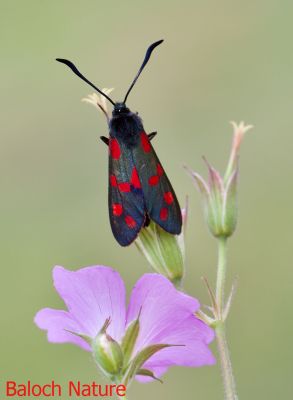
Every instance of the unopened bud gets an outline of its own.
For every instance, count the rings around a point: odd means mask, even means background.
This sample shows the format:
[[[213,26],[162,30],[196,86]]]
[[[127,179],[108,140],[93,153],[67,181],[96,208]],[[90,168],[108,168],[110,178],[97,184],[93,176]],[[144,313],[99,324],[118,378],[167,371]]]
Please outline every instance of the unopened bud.
[[[120,345],[107,333],[107,329],[110,324],[110,318],[106,320],[104,325],[94,340],[92,345],[94,358],[98,365],[105,374],[110,377],[114,377],[120,373],[123,363],[123,354]]]
[[[184,240],[185,226],[187,218],[187,211],[183,209],[183,225],[181,235],[174,235],[167,232],[158,225],[152,221],[148,227],[142,229],[135,243],[140,251],[144,255],[151,266],[155,271],[165,276],[176,286],[180,286],[184,273],[185,252],[184,247]]]
[[[230,156],[224,179],[219,172],[214,168],[204,159],[208,167],[209,178],[207,182],[197,173],[186,167],[186,169],[193,179],[202,196],[207,224],[212,234],[216,237],[221,237],[226,238],[232,235],[235,230],[237,221],[237,194],[238,172],[238,161],[240,145],[244,135],[253,126],[247,126],[242,122],[238,125],[233,122],[234,133]]]

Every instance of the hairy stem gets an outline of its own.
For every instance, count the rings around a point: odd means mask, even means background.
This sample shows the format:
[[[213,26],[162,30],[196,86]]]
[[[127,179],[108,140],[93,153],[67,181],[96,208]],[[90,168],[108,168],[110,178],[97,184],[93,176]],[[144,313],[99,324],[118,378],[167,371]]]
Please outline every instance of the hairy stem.
[[[231,362],[226,338],[225,325],[224,321],[219,321],[215,327],[218,350],[221,364],[222,375],[225,393],[225,400],[237,400],[238,398],[236,391],[235,381],[234,379]]]
[[[225,297],[224,294],[227,263],[227,238],[218,238],[218,264],[216,288],[217,318],[215,329],[217,343],[221,366],[225,395],[225,400],[238,400],[232,368],[226,337],[226,331],[225,322],[223,318],[223,313]]]

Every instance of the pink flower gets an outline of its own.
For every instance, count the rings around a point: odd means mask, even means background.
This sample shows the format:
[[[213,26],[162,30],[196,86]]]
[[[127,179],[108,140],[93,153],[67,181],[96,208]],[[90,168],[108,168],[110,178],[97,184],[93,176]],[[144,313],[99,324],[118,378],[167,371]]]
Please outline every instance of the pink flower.
[[[132,291],[128,307],[126,309],[125,287],[120,275],[111,268],[103,266],[95,266],[83,268],[75,272],[56,266],[53,271],[54,286],[67,307],[67,311],[48,308],[40,310],[35,317],[35,322],[38,327],[47,331],[48,342],[57,343],[72,343],[88,351],[92,351],[95,359],[100,368],[111,378],[128,383],[135,376],[143,381],[148,381],[165,373],[170,366],[177,365],[196,367],[213,364],[215,360],[208,346],[214,337],[213,330],[206,325],[194,315],[200,306],[197,300],[175,289],[168,279],[158,274],[146,274],[140,278]],[[138,363],[138,355],[142,356]]]

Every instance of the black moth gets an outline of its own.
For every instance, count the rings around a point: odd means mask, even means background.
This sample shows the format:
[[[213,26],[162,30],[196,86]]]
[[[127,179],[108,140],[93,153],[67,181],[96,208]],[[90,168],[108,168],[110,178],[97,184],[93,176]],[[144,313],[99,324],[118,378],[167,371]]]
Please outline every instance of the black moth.
[[[57,61],[65,64],[78,76],[110,101],[114,107],[109,124],[109,137],[100,137],[109,147],[109,193],[108,197],[110,222],[114,236],[120,245],[127,246],[133,242],[142,228],[153,221],[166,231],[172,234],[180,234],[182,225],[181,211],[175,193],[167,176],[164,171],[151,143],[156,132],[148,134],[145,133],[142,121],[138,114],[130,111],[125,104],[130,92],[149,59],[152,52],[164,40],[160,40],[149,46],[142,64],[127,92],[123,102],[115,102],[81,74],[72,62],[58,57]]]

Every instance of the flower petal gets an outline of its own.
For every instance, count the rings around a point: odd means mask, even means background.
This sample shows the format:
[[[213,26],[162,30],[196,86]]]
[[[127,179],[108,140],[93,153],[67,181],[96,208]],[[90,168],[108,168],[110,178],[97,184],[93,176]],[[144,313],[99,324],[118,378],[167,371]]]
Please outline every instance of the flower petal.
[[[165,277],[157,274],[145,274],[138,282],[133,290],[131,297],[127,315],[127,324],[132,321],[141,313],[139,320],[140,324],[140,331],[134,352],[135,354],[142,349],[151,344],[172,344],[177,346],[161,350],[149,359],[142,367],[151,370],[156,374],[155,368],[162,367],[166,368],[172,365],[201,366],[199,365],[214,364],[214,358],[207,345],[214,337],[213,331],[206,325],[195,317],[194,314],[199,308],[199,304],[197,300],[178,291],[174,287]]]
[[[146,362],[143,367],[144,368],[151,370],[155,373],[154,367],[168,367],[174,365],[178,365],[192,367],[198,367],[206,365],[211,365],[215,363],[215,359],[207,344],[213,340],[214,336],[213,330],[204,323],[192,315],[184,321],[183,321],[172,329],[170,329],[165,333],[164,342],[180,345],[178,346],[170,347],[162,350],[157,353]]]
[[[77,322],[72,318],[68,312],[61,310],[57,310],[46,308],[39,311],[36,315],[34,321],[39,328],[47,331],[47,337],[49,342],[56,343],[72,343],[79,346],[88,351],[90,351],[90,347],[88,343],[80,337],[69,332],[82,333],[81,328]]]
[[[109,267],[99,266],[86,267],[76,271],[69,271],[60,266],[56,266],[53,271],[54,285],[57,291],[64,301],[68,309],[71,318],[78,323],[79,326],[82,333],[92,338],[96,336],[107,318],[111,318],[111,323],[107,332],[118,342],[123,336],[125,324],[125,288],[122,279],[118,273]]]

